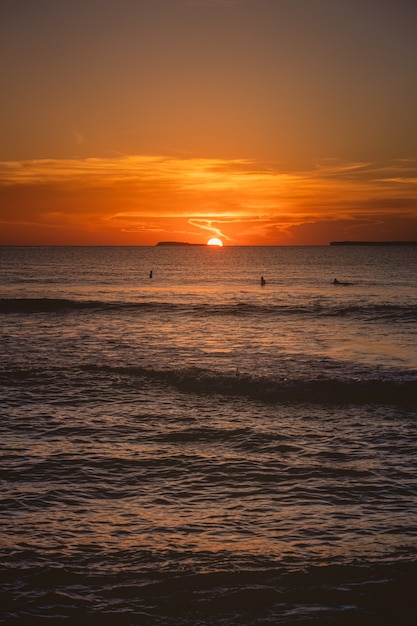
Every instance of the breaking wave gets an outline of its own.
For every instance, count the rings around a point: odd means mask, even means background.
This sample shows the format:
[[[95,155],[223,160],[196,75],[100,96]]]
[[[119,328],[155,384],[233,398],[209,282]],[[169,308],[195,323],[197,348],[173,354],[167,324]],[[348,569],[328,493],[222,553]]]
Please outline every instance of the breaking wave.
[[[222,304],[202,303],[194,305],[189,303],[156,301],[122,302],[112,301],[59,299],[53,298],[14,298],[12,299],[0,299],[0,313],[62,313],[81,310],[103,313],[107,312],[142,311],[158,312],[163,311],[181,312],[204,316],[210,315],[249,316],[253,315],[284,316],[345,317],[358,317],[373,320],[380,319],[386,321],[399,319],[413,321],[417,321],[417,304],[408,305],[382,304],[341,305],[310,303],[305,305],[269,304],[257,304],[242,302]]]
[[[279,378],[272,376],[260,376],[238,373],[223,373],[197,367],[191,367],[180,369],[156,369],[141,367],[117,367],[90,365],[82,369],[113,373],[156,380],[170,384],[181,391],[205,394],[248,397],[259,401],[277,403],[293,402],[304,403],[337,404],[391,404],[409,406],[417,406],[417,378],[393,380],[386,378],[344,380],[335,378]]]

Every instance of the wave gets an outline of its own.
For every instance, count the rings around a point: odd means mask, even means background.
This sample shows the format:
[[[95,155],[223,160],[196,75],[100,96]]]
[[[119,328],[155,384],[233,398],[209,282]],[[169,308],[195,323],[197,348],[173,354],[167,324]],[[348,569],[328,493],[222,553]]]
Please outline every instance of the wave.
[[[354,624],[365,626],[376,624],[415,624],[414,592],[417,563],[413,558],[379,564],[370,562],[340,564],[316,563],[301,568],[284,561],[278,565],[255,563],[236,571],[224,552],[215,558],[224,560],[223,569],[213,566],[205,571],[188,566],[181,570],[163,568],[160,564],[176,556],[175,549],[163,556],[139,550],[132,554],[120,549],[115,567],[113,553],[108,554],[114,569],[110,572],[103,564],[103,558],[97,546],[93,545],[75,560],[64,563],[44,560],[43,567],[39,567],[39,555],[31,549],[16,549],[11,554],[7,551],[4,579],[4,597],[6,602],[0,623],[14,626],[85,623],[106,625],[115,623],[125,626],[140,624],[150,626],[155,624],[188,626],[198,624],[216,624],[220,626],[258,624],[292,625],[321,624],[343,626]],[[144,565],[145,558],[156,569],[149,574]],[[131,568],[140,559],[140,573]],[[186,555],[190,562],[194,555]]]
[[[264,403],[295,404],[344,405],[391,405],[416,408],[417,404],[417,377],[413,371],[392,374],[385,370],[364,372],[360,375],[347,377],[341,376],[331,376],[321,373],[316,376],[271,374],[267,375],[244,373],[238,371],[218,371],[196,366],[176,368],[155,368],[150,366],[122,365],[112,365],[91,363],[64,370],[60,367],[9,367],[0,368],[0,386],[20,386],[24,381],[25,389],[36,388],[41,380],[43,385],[57,385],[63,380],[71,380],[75,376],[74,389],[91,389],[96,383],[102,388],[103,376],[109,377],[111,384],[120,391],[126,383],[128,389],[145,381],[152,385],[168,385],[182,392],[214,396],[225,396],[233,398],[245,398]]]
[[[99,312],[139,309],[153,309],[159,306],[166,308],[171,308],[176,306],[167,304],[162,305],[152,302],[118,302],[90,300],[79,300],[46,298],[22,298],[18,299],[0,299],[0,313],[45,313],[52,312],[56,313],[83,310],[91,310]]]
[[[124,302],[114,301],[80,300],[49,298],[14,298],[10,299],[0,299],[0,314],[15,313],[54,313],[87,310],[98,312],[147,311],[153,312],[164,311],[170,311],[204,316],[211,315],[236,316],[285,316],[344,317],[359,317],[370,320],[376,320],[380,319],[386,321],[399,319],[417,322],[417,305],[372,304],[350,305],[331,305],[307,304],[302,306],[296,305],[274,304],[260,305],[246,302],[221,304],[203,303],[193,304],[176,302],[156,301]]]
[[[82,369],[90,371],[97,371],[145,378],[167,383],[182,391],[205,394],[247,397],[259,401],[273,403],[309,403],[332,404],[367,404],[417,406],[417,378],[390,379],[390,377],[367,379],[310,378],[280,378],[272,376],[243,374],[238,371],[234,373],[224,373],[197,367],[191,367],[179,369],[155,369],[135,366],[119,367],[92,365],[85,365]]]

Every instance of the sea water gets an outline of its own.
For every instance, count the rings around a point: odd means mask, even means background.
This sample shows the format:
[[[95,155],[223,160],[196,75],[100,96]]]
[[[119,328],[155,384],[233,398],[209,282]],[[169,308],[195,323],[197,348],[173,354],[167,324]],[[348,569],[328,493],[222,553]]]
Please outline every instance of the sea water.
[[[0,624],[119,624],[123,625],[274,624],[416,624],[415,585],[417,574],[417,247],[227,247],[183,246],[179,247],[29,247],[0,249],[0,366],[1,508],[0,512],[1,572]]]

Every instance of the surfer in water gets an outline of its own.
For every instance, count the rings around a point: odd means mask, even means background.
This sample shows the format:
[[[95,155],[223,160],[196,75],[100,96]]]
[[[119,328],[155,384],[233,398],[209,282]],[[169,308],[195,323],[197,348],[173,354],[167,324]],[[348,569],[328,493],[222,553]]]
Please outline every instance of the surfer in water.
[[[149,274],[149,278],[152,279],[153,277],[153,271],[151,270]]]
[[[266,283],[266,281],[262,275],[261,277],[261,286],[264,286]]]
[[[349,282],[345,282],[339,281],[336,277],[333,281],[333,284],[336,285],[350,285],[353,283]]]

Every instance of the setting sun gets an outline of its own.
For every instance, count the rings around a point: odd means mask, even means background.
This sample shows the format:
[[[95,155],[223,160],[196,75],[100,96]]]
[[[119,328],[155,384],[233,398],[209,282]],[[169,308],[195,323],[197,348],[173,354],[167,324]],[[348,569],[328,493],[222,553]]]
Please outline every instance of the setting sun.
[[[218,238],[211,238],[207,243],[207,245],[212,246],[223,246],[223,245],[222,241]]]

